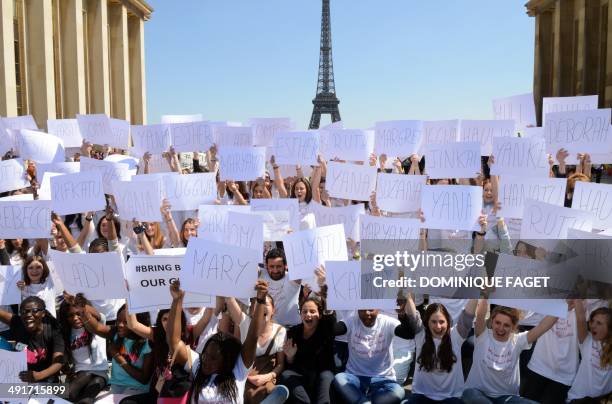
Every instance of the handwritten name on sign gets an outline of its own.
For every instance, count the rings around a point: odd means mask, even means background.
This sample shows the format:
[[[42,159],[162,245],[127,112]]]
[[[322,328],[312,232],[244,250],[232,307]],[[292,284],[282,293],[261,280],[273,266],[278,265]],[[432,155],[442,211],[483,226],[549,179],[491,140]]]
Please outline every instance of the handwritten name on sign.
[[[196,210],[199,205],[215,201],[217,194],[216,173],[198,173],[187,175],[163,175],[163,185],[165,197],[169,202],[173,211]]]
[[[327,207],[315,202],[311,204],[312,213],[314,213],[317,226],[322,227],[337,224],[341,224],[343,225],[346,237],[356,241],[360,241],[359,224],[359,216],[365,213],[364,204],[360,203],[360,204],[338,207]]]
[[[572,200],[572,208],[592,213],[593,217],[593,227],[602,230],[612,228],[612,185],[582,182],[575,183],[575,188]]]
[[[466,230],[473,230],[477,224],[480,213],[482,209],[482,187],[476,186],[430,185],[425,185],[422,194],[422,208],[425,219],[424,227],[431,229]]]
[[[508,137],[515,136],[515,120],[462,120],[460,124],[460,134],[459,139],[460,141],[469,142],[475,141],[481,143],[481,156],[489,156],[492,152],[492,139],[495,137]]]
[[[48,238],[51,230],[51,200],[15,201],[6,201],[0,200],[0,238],[11,239],[22,238],[27,239]]]
[[[29,186],[29,182],[25,179],[25,169],[23,160],[19,159],[10,159],[8,160],[0,161],[0,192],[5,192],[20,189]]]
[[[216,125],[214,127],[215,138],[220,149],[227,147],[249,147],[253,146],[253,133],[251,127]]]
[[[118,148],[127,149],[129,144],[129,136],[125,136],[125,133],[115,130],[114,132],[111,126],[111,120],[104,114],[75,115],[76,116],[82,138],[87,141],[93,144],[103,145],[107,145]]]
[[[533,200],[526,200],[524,204],[523,221],[522,219],[520,235],[521,239],[530,239],[534,240],[547,239],[566,239],[567,235],[568,229],[573,228],[586,231],[591,231],[593,222],[591,213],[574,209],[562,207]]]
[[[212,241],[223,242],[224,234],[229,231],[228,222],[228,215],[230,211],[245,213],[250,212],[250,206],[234,205],[200,205],[198,209],[198,217],[200,224],[198,234],[198,238]]]
[[[597,153],[608,152],[612,150],[612,130],[610,130],[611,118],[611,109],[600,109],[594,110],[567,112],[547,113],[546,122],[544,129],[544,135],[546,140],[548,153],[555,154],[559,149],[564,148],[571,153]]]
[[[32,115],[25,115],[21,116],[1,118],[2,122],[7,129],[11,129],[18,130],[25,129],[37,131],[39,129]]]
[[[129,165],[124,163],[117,163],[103,160],[91,159],[93,158],[80,157],[80,172],[86,172],[95,171],[101,173],[104,192],[106,194],[114,194],[112,183],[116,181],[126,181],[130,179],[131,175],[129,171]]]
[[[132,125],[131,128],[132,137],[134,142],[134,150],[138,155],[142,155],[146,152],[153,154],[161,154],[168,150],[172,143],[172,140],[169,126],[165,124],[156,124],[152,125]]]
[[[6,350],[0,350],[0,383],[5,384],[18,384],[22,383],[18,373],[27,371],[27,351],[23,350],[18,352],[13,352]]]
[[[250,204],[252,211],[275,211],[279,210],[284,211],[289,211],[290,228],[296,231],[299,229],[299,219],[300,221],[299,205],[297,199],[293,198],[287,198],[283,199],[251,199]]]
[[[63,162],[65,159],[65,152],[63,143],[61,139],[55,136],[42,132],[33,131],[24,129],[20,131],[17,137],[18,147],[21,158],[25,160],[33,160],[42,163],[48,163]]]
[[[539,137],[529,138],[501,137],[493,139],[493,149],[494,163],[491,168],[491,174],[496,175],[507,175],[522,176],[546,178],[549,177],[549,167],[545,140]]]
[[[282,239],[288,264],[289,276],[291,280],[302,279],[310,279],[314,277],[314,271],[319,265],[323,264],[328,260],[348,260],[348,255],[343,225],[337,223],[337,225],[318,227],[313,229],[300,231],[287,235]]]
[[[418,240],[420,236],[420,229],[425,226],[418,219],[404,218],[378,217],[364,214],[360,216],[360,230],[362,239],[379,240]]]
[[[275,135],[278,133],[291,131],[294,127],[290,118],[251,118],[248,123],[252,128],[253,137],[252,144],[255,146],[271,146]]]
[[[266,159],[265,155],[266,151],[266,147],[224,147],[219,150],[220,170],[221,180],[250,181],[264,176]]]
[[[64,253],[54,250],[50,250],[51,259],[66,291],[72,294],[82,293],[89,299],[100,299],[123,298],[127,297],[127,290],[125,286],[122,256],[116,252],[89,254],[76,254]]]
[[[328,163],[325,187],[331,197],[364,201],[369,201],[370,197],[376,186],[377,168],[367,165],[360,165],[349,163],[340,163],[332,161]]]
[[[20,304],[22,299],[21,296],[21,290],[16,287],[16,282],[22,279],[22,273],[21,266],[0,266],[0,305],[5,305]]]
[[[494,99],[492,102],[494,119],[499,120],[515,120],[517,128],[522,130],[528,126],[536,126],[537,124],[534,99],[533,93],[528,93],[509,97]]]
[[[91,211],[104,210],[106,203],[102,182],[102,175],[98,172],[84,172],[82,173],[66,174],[53,177],[50,180],[52,207],[53,211],[59,215],[63,215]]]
[[[160,210],[161,203],[163,198],[161,180],[152,180],[150,181],[117,181],[113,182],[113,186],[115,201],[120,215],[128,220],[130,217],[140,221],[153,222],[162,222]]]
[[[130,141],[130,122],[121,119],[109,118],[110,124],[111,134],[114,140],[113,143],[124,145],[122,147],[116,146],[122,149],[127,149]]]
[[[258,252],[259,256],[263,258],[263,244],[264,240],[263,233],[263,218],[261,215],[243,212],[229,211],[227,215],[227,228],[224,233],[223,240],[224,244],[247,248]]]
[[[460,120],[444,120],[440,121],[423,121],[423,138],[421,150],[427,145],[432,144],[446,144],[456,142],[458,141]]]
[[[320,142],[318,133],[314,131],[305,131],[303,132],[279,132],[274,135],[272,150],[277,164],[318,165],[317,158],[319,151]]]
[[[591,95],[587,96],[557,97],[543,97],[542,116],[542,127],[546,126],[546,116],[548,113],[561,112],[567,112],[589,110],[594,110],[598,108],[598,95]]]
[[[374,150],[377,155],[386,154],[389,158],[394,157],[406,157],[418,152],[422,141],[423,133],[423,121],[413,120],[403,120],[399,121],[392,121],[376,122],[375,127],[375,146]]]
[[[202,121],[200,122],[189,122],[168,124],[170,129],[173,147],[178,152],[207,151],[215,143],[213,129],[212,125],[208,122]]]
[[[525,200],[531,199],[561,207],[564,205],[564,202],[567,180],[562,178],[534,178],[503,175],[500,180],[499,191],[499,200],[502,204],[498,215],[508,218],[522,218]]]
[[[370,155],[374,149],[374,145],[375,135],[374,131],[368,130],[346,129],[333,129],[329,130],[321,131],[321,154],[328,160],[336,158],[340,158],[347,161],[368,161]]]
[[[176,256],[157,256],[133,255],[126,264],[126,279],[129,286],[128,295],[128,306],[130,313],[136,313],[170,308],[172,300],[168,288],[174,282],[179,279],[184,254]],[[209,306],[214,302],[211,295],[187,292],[183,300],[184,307],[198,307]]]
[[[377,203],[380,209],[387,212],[400,213],[415,211],[421,208],[421,194],[422,188],[426,181],[427,176],[423,175],[408,175],[388,173],[378,173],[377,179],[376,196]]]
[[[481,170],[480,144],[477,142],[454,142],[456,143],[438,144],[429,144],[424,149],[424,153],[426,157],[426,164],[425,169],[428,176],[433,179],[452,178],[474,178],[478,176]]]
[[[254,296],[255,292],[254,288],[258,275],[258,264],[261,259],[259,252],[249,249],[210,241],[192,237],[189,241],[184,259],[181,264],[180,282],[183,288],[187,291],[230,297],[247,298]]]
[[[80,147],[83,139],[80,132],[78,123],[76,119],[49,119],[47,122],[48,133],[58,137],[63,141],[65,147]]]

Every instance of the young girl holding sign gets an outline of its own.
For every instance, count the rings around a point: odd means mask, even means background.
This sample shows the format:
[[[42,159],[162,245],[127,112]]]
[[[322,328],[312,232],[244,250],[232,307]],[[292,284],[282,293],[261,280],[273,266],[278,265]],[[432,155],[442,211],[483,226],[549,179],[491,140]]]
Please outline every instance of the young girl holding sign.
[[[535,403],[530,400],[522,398],[518,395],[520,382],[519,359],[522,350],[529,349],[530,345],[553,326],[558,318],[547,315],[537,326],[526,332],[516,333],[519,320],[519,310],[501,306],[497,306],[492,310],[490,320],[490,328],[486,326],[485,318],[488,308],[488,301],[480,300],[476,311],[475,332],[476,339],[472,366],[466,382],[462,398],[465,403],[488,403],[512,401],[514,403]]]
[[[444,305],[435,303],[428,305],[422,321],[411,296],[409,294],[406,308],[409,324],[415,336],[417,362],[413,380],[412,395],[407,399],[410,404],[441,402],[449,404],[460,403],[464,383],[461,356],[461,348],[464,341],[470,333],[476,310],[477,300],[469,300],[461,314],[456,325],[451,327],[452,321],[451,316]]]
[[[582,359],[573,383],[568,393],[568,401],[575,403],[598,403],[602,397],[612,393],[612,309],[605,307],[596,309],[589,315],[588,330],[585,318],[585,309],[582,301],[576,300],[576,319],[578,327],[578,339]]]
[[[31,256],[26,259],[22,268],[22,274],[23,280],[17,281],[17,286],[22,292],[22,299],[32,296],[36,296],[42,299],[45,303],[47,311],[54,317],[56,316],[55,303],[55,293],[54,286],[47,263],[41,256]]]

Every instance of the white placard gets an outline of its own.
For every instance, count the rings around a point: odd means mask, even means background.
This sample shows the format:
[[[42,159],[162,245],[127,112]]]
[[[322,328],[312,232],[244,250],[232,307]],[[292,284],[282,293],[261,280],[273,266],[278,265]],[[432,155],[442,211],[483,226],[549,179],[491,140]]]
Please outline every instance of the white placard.
[[[124,163],[119,163],[83,157],[80,158],[80,171],[83,172],[96,171],[101,173],[102,177],[104,192],[106,194],[114,194],[112,183],[115,181],[128,181],[131,176],[129,169],[129,165]]]
[[[420,229],[426,225],[417,219],[407,218],[398,218],[374,216],[364,214],[360,216],[360,231],[362,240],[418,240],[420,237]]]
[[[511,218],[523,218],[524,200],[531,199],[561,207],[564,205],[566,187],[567,181],[563,178],[538,178],[520,177],[504,175],[500,180],[498,196],[498,199],[501,204],[501,208],[498,213],[500,217]]]
[[[416,153],[419,151],[422,142],[423,132],[423,121],[415,120],[402,120],[398,121],[392,121],[376,122],[375,127],[375,146],[374,150],[377,155],[386,154],[391,161],[396,157],[400,157],[404,158]]]
[[[325,187],[331,197],[363,201],[369,201],[372,193],[376,187],[377,168],[369,165],[360,165],[349,163],[341,163],[330,161],[327,166],[327,171]]]
[[[575,183],[575,187],[572,199],[572,209],[577,209],[583,211],[590,212],[593,217],[593,228],[603,230],[612,228],[612,185],[606,184],[590,183],[579,181]]]
[[[454,142],[456,143],[438,144],[430,144],[424,147],[425,161],[425,170],[430,179],[458,178],[474,178],[478,176],[481,170],[480,144],[477,142]]]
[[[27,351],[25,350],[14,352],[6,350],[0,350],[0,383],[6,385],[10,384],[14,385],[23,383],[19,377],[19,373],[27,371]]]
[[[81,136],[78,123],[76,119],[48,119],[47,122],[48,133],[56,136],[62,140],[65,147],[80,147],[82,144],[82,136]]]
[[[59,276],[66,291],[71,294],[83,293],[86,298],[93,300],[102,299],[123,298],[127,297],[127,291],[124,280],[123,260],[121,254],[113,252],[90,254],[79,254],[65,253],[50,249],[50,255],[56,272]]]
[[[170,307],[172,300],[169,290],[169,285],[179,278],[183,254],[176,256],[157,256],[137,255],[131,256],[126,265],[126,278],[128,285],[128,307],[130,313],[135,313],[166,309]],[[184,307],[203,307],[212,305],[214,298],[210,295],[188,292],[183,299]]]
[[[180,280],[182,288],[187,291],[210,294],[221,296],[241,298],[248,298],[255,295],[255,284],[258,277],[258,265],[262,257],[258,252],[248,249],[191,237],[189,240],[185,256],[181,264]]]
[[[130,123],[125,120],[110,118],[110,126],[112,138],[112,142],[116,144],[122,146],[115,146],[116,148],[127,150],[130,140]]]
[[[326,281],[328,288],[327,308],[331,310],[343,310],[376,309],[390,310],[395,309],[397,305],[395,300],[391,299],[362,299],[361,276],[361,269],[359,261],[327,261],[326,266]]]
[[[528,93],[509,97],[494,99],[492,103],[494,120],[514,120],[516,124],[517,129],[522,130],[528,126],[536,126],[537,124],[534,99],[533,93]]]
[[[266,156],[266,147],[224,147],[219,150],[220,169],[221,181],[231,180],[236,181],[251,181],[264,176],[265,172]]]
[[[188,114],[184,115],[161,115],[161,124],[172,123],[181,123],[200,122],[204,120],[202,114]]]
[[[401,213],[415,211],[419,210],[421,206],[421,196],[422,188],[428,177],[424,175],[409,175],[389,173],[378,173],[377,179],[376,196],[376,200],[378,207],[384,211],[396,213]]]
[[[567,239],[567,235],[568,229],[572,228],[587,231],[591,231],[593,221],[590,213],[575,209],[567,208],[528,199],[524,203],[523,219],[521,225],[520,235],[521,239],[540,240],[555,239],[553,240]]]
[[[21,238],[26,239],[49,238],[51,230],[51,200],[15,201],[0,199],[0,238],[9,239]]]
[[[123,163],[128,165],[130,170],[134,170],[138,168],[139,159],[131,156],[120,154],[112,154],[103,159],[106,161],[119,163]]]
[[[160,180],[153,180],[151,181],[116,181],[112,183],[115,201],[117,205],[118,212],[124,220],[130,220],[135,219],[140,221],[153,222],[161,222],[162,220],[160,209],[163,198],[162,185]]]
[[[173,172],[166,158],[162,157],[162,155],[152,155],[149,164],[149,174],[158,173],[169,173]],[[140,170],[144,173],[144,164]]]
[[[25,160],[33,160],[42,163],[50,163],[63,162],[65,159],[65,153],[63,144],[60,138],[46,133],[28,130],[21,130],[17,138],[20,157]]]
[[[38,191],[38,195],[40,200],[51,200],[51,178],[64,175],[63,173],[45,172],[40,183],[40,187]]]
[[[76,173],[80,172],[80,162],[62,162],[60,163],[40,164],[36,164],[36,175],[39,182],[43,177],[45,172],[50,172],[66,174]]]
[[[0,192],[4,192],[11,191],[27,187],[30,185],[25,176],[25,168],[23,160],[19,159],[10,159],[8,160],[0,161]]]
[[[219,242],[223,241],[224,234],[228,231],[228,213],[231,211],[246,213],[250,211],[250,206],[246,205],[200,205],[198,209],[198,219],[200,223],[198,230],[198,238]]]
[[[274,135],[273,142],[273,146],[271,146],[271,152],[275,157],[276,164],[306,165],[318,165],[317,158],[319,151],[319,133],[312,131],[306,131],[302,132],[279,132]]]
[[[107,145],[118,148],[127,149],[129,142],[129,137],[126,137],[124,132],[119,129],[116,123],[115,128],[113,132],[113,126],[110,119],[104,114],[75,115],[76,116],[82,138],[88,142],[100,145]]]
[[[422,192],[422,209],[425,219],[424,227],[430,229],[465,230],[470,231],[476,229],[478,225],[478,221],[482,208],[482,187],[477,186],[449,185],[425,185]]]
[[[252,211],[289,211],[291,229],[295,231],[299,230],[299,224],[300,218],[299,205],[297,199],[293,198],[285,198],[281,199],[251,199],[250,204]]]
[[[9,117],[4,118],[0,118],[7,129],[11,129],[16,130],[26,129],[35,131],[39,130],[39,129],[32,115],[25,115],[21,116]]]
[[[202,204],[213,202],[217,197],[216,173],[197,173],[186,175],[163,175],[163,186],[165,198],[168,199],[173,211],[196,210]]]
[[[132,125],[131,130],[134,146],[133,150],[140,156],[147,152],[160,155],[168,150],[172,143],[171,133],[168,125],[162,124],[155,124],[153,125]]]
[[[290,118],[251,118],[248,125],[252,127],[253,139],[252,144],[256,146],[271,146],[276,133],[291,131],[295,128]]]
[[[443,120],[441,121],[423,121],[423,139],[421,147],[421,151],[426,145],[433,144],[446,144],[456,142],[458,141],[459,133],[459,128],[460,120]]]
[[[481,156],[489,156],[492,152],[492,139],[495,137],[511,137],[515,136],[515,120],[462,120],[460,124],[460,133],[459,140],[465,142],[479,142],[481,146]]]
[[[102,183],[102,175],[98,172],[84,172],[82,173],[67,174],[56,176],[50,179],[50,187],[52,204],[52,208],[55,213],[59,215],[64,215],[83,212],[103,210],[107,206]]]
[[[521,129],[521,137],[525,138],[544,137],[544,128],[542,127],[530,127],[526,128]]]
[[[182,152],[207,151],[215,143],[213,129],[210,123],[205,121],[201,121],[197,122],[189,122],[168,124],[170,129],[173,147],[178,152]]]
[[[20,304],[22,299],[21,290],[15,286],[18,280],[22,280],[22,270],[21,266],[0,266],[0,305],[5,305]]]
[[[292,231],[290,220],[290,212],[280,210],[266,211],[262,210],[256,211],[252,210],[253,213],[261,216],[263,223],[263,237],[264,241],[276,241],[281,240],[284,235],[288,234]]]
[[[231,126],[214,126],[215,139],[220,150],[226,147],[249,147],[253,146],[253,133],[251,127]]]
[[[566,112],[588,110],[594,110],[598,108],[598,95],[591,95],[587,96],[556,97],[543,97],[542,114],[542,126],[545,126],[546,122],[546,116],[548,113],[561,112]]]
[[[17,149],[17,144],[16,137],[19,132],[16,130],[11,130],[6,128],[3,123],[0,117],[0,155],[3,156],[9,151],[12,150],[17,154],[18,150]]]
[[[547,114],[544,132],[548,153],[555,155],[558,149],[565,148],[570,154],[583,153],[606,153],[612,151],[612,130],[610,129],[611,119],[611,109],[604,109],[580,111],[551,113]]]
[[[314,271],[319,265],[323,264],[328,260],[333,260],[344,261],[348,260],[348,255],[343,224],[331,225],[333,226],[318,227],[313,229],[300,231],[288,235],[283,238],[283,244],[287,260],[289,276],[291,280],[302,279],[310,279],[314,277]]]
[[[374,150],[375,131],[370,130],[348,129],[334,129],[330,130],[321,131],[321,153],[325,159],[330,160],[337,158],[342,160],[351,161],[363,161],[368,162],[371,154]]]
[[[504,137],[497,137],[493,139],[493,149],[494,163],[491,168],[491,175],[508,175],[547,178],[549,176],[550,168],[546,151],[546,144],[544,139],[538,137],[526,138]]]
[[[316,223],[318,227],[328,226],[336,224],[341,224],[343,225],[346,238],[349,238],[356,242],[360,240],[359,227],[359,216],[365,213],[364,203],[338,207],[327,207],[315,202],[310,204],[310,211],[314,214]]]
[[[256,251],[263,260],[263,244],[264,240],[263,229],[263,217],[257,214],[229,211],[227,215],[227,227],[223,237],[223,243],[229,245],[245,248]]]

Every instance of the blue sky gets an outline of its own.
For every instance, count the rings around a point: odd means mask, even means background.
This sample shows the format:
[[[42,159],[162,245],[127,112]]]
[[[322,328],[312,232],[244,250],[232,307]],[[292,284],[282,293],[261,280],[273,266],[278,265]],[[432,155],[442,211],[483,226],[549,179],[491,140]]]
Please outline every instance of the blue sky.
[[[365,128],[380,120],[405,119],[492,119],[491,98],[527,93],[533,88],[534,20],[525,14],[524,0],[499,1],[481,0],[331,0],[333,54],[337,95],[340,100],[340,112],[346,127]],[[291,117],[296,121],[298,129],[306,129],[312,110],[312,100],[315,96],[319,51],[321,2],[317,0],[147,0],[155,10],[145,28],[147,98],[149,123],[158,123],[162,114],[202,113],[206,119],[246,122],[250,117]],[[329,116],[323,116],[322,125],[329,123]]]

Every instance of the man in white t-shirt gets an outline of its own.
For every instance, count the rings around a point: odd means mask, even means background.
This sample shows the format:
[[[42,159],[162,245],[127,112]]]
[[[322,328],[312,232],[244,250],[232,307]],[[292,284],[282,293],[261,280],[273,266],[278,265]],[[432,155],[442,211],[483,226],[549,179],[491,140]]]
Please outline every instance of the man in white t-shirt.
[[[275,304],[275,319],[277,323],[287,327],[299,324],[301,321],[299,313],[299,297],[301,289],[300,283],[289,279],[287,275],[287,261],[283,250],[275,247],[266,254],[265,270],[261,272],[260,278],[268,282],[268,293],[273,297]]]
[[[395,381],[395,373],[393,365],[393,354],[392,341],[394,336],[406,339],[413,337],[409,329],[406,321],[400,321],[384,314],[380,314],[379,310],[370,309],[366,310],[359,310],[338,323],[345,325],[348,338],[349,356],[345,372],[337,374],[333,383],[335,388],[346,402],[354,403],[363,402],[367,399],[372,402],[399,403],[403,398],[405,393],[403,388]]]

